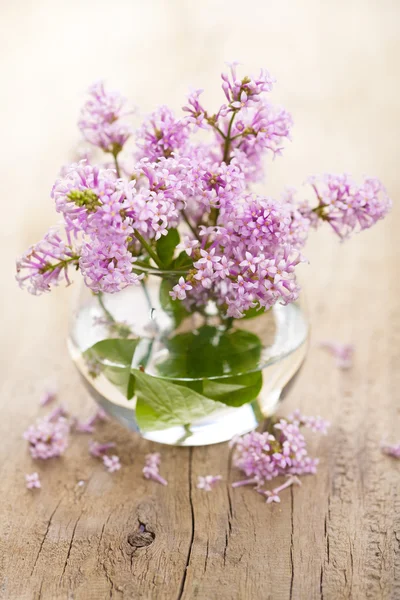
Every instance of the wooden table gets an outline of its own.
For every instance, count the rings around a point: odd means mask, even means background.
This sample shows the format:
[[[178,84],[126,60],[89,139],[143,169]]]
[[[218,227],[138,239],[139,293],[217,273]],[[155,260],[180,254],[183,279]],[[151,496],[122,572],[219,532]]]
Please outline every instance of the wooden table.
[[[307,250],[312,265],[302,270],[314,332],[309,356],[296,387],[281,408],[284,415],[297,406],[309,414],[319,413],[333,422],[328,437],[310,436],[311,453],[321,458],[318,474],[283,494],[281,505],[268,505],[250,489],[232,489],[229,483],[237,478],[227,444],[195,449],[157,447],[111,422],[97,429],[96,440],[116,440],[123,467],[112,476],[87,453],[88,436],[75,436],[64,458],[37,465],[30,459],[21,432],[42,413],[37,403],[46,381],[55,377],[60,384],[60,399],[83,417],[94,409],[68,357],[65,342],[71,292],[63,289],[36,299],[18,290],[13,280],[14,257],[42,235],[55,216],[48,194],[60,164],[68,160],[77,135],[74,125],[85,86],[102,75],[146,110],[163,101],[179,107],[188,84],[208,87],[208,104],[219,104],[219,73],[224,60],[238,57],[253,70],[264,64],[280,79],[274,98],[293,112],[296,124],[293,141],[284,157],[269,167],[268,193],[277,194],[284,184],[300,185],[309,173],[328,171],[377,174],[385,182],[394,200],[398,193],[398,106],[399,4],[389,0],[334,3],[261,1],[247,4],[206,0],[195,7],[186,2],[63,2],[26,0],[4,5],[0,60],[4,75],[0,103],[2,118],[2,217],[0,221],[2,249],[2,337],[0,565],[0,599],[169,599],[240,600],[400,598],[400,463],[380,454],[380,439],[400,439],[398,400],[400,379],[399,243],[400,211],[396,205],[387,221],[342,246],[325,230],[314,236]],[[319,349],[317,341],[328,338],[356,343],[355,366],[348,372],[337,371],[330,356]],[[156,449],[162,452],[162,473],[170,482],[166,488],[143,479],[141,472],[145,454]],[[198,474],[220,473],[225,481],[209,494],[195,488]],[[44,488],[33,493],[24,489],[24,473],[39,470]]]

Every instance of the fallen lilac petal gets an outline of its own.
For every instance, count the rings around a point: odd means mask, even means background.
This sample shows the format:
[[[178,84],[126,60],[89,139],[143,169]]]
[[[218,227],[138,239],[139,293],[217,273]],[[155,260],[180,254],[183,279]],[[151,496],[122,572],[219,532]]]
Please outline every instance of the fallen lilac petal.
[[[271,493],[267,498],[266,502],[269,503],[274,503],[272,502],[279,503],[281,502],[280,496],[277,494]]]
[[[64,417],[68,416],[68,412],[65,407],[61,404],[53,410],[50,414],[45,417],[48,421],[53,422],[57,421],[60,417]]]
[[[205,491],[212,491],[213,488],[216,483],[222,480],[222,476],[220,475],[212,476],[214,475],[207,475],[205,476],[198,476],[198,482],[196,487]]]
[[[400,442],[399,442],[395,444],[388,444],[384,441],[382,441],[380,446],[383,453],[389,456],[396,458],[400,458]]]
[[[150,479],[159,483],[165,486],[169,484],[159,473],[159,467],[161,458],[159,453],[148,453],[145,458],[145,465],[142,470],[143,475],[146,479]]]
[[[343,344],[336,342],[327,340],[319,343],[320,347],[325,349],[331,353],[335,358],[337,367],[343,370],[346,370],[352,367],[353,362],[352,360],[354,352],[354,344]]]
[[[109,420],[109,417],[103,408],[99,407],[95,415],[95,420],[98,421],[104,422]]]
[[[25,477],[26,485],[27,489],[41,488],[41,484],[38,473],[36,472],[30,474],[26,474]]]
[[[167,487],[168,483],[163,477],[161,477],[156,468],[149,466],[145,466],[142,471],[144,476],[146,479],[150,479],[163,485]]]
[[[56,386],[49,386],[42,394],[39,403],[42,407],[46,406],[53,402],[56,399],[58,390]]]
[[[234,488],[250,485],[258,485],[259,481],[257,477],[249,479],[234,482],[230,485]]]
[[[95,429],[94,425],[90,423],[90,421],[86,422],[82,422],[75,419],[73,424],[75,432],[82,433],[90,434],[94,433]]]
[[[103,456],[108,450],[115,447],[117,445],[113,442],[103,443],[99,443],[95,441],[90,441],[89,444],[89,453],[93,456],[97,458],[99,458]]]
[[[117,455],[107,456],[108,455],[103,455],[102,459],[105,466],[108,472],[112,473],[121,469],[120,459]]]

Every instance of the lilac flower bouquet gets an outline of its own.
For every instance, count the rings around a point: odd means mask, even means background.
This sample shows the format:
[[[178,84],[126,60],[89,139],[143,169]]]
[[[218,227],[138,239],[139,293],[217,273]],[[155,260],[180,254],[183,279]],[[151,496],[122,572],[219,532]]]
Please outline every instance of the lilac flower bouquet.
[[[296,272],[309,231],[324,223],[343,241],[354,231],[368,228],[387,214],[391,203],[382,184],[373,177],[357,183],[348,175],[327,175],[309,178],[309,200],[297,200],[292,188],[278,200],[252,193],[251,185],[264,179],[264,158],[280,155],[285,141],[290,139],[292,119],[288,112],[269,103],[274,79],[263,69],[258,76],[238,76],[236,63],[222,76],[224,103],[213,113],[202,105],[201,90],[192,91],[179,117],[166,106],[161,106],[134,132],[130,124],[131,113],[120,93],[107,91],[101,82],[91,87],[78,124],[84,139],[92,145],[99,156],[87,152],[82,161],[63,168],[50,193],[63,221],[17,261],[17,281],[36,296],[65,281],[69,286],[72,272],[80,271],[85,285],[73,317],[69,343],[72,355],[89,389],[106,410],[150,439],[177,444],[217,443],[255,428],[261,419],[270,414],[305,358],[308,327],[301,305]]]

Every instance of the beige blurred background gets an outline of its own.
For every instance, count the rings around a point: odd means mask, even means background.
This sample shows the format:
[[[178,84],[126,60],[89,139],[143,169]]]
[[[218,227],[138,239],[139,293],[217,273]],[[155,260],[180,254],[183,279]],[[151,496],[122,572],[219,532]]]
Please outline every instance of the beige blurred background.
[[[226,60],[239,59],[251,73],[265,66],[278,80],[271,100],[285,106],[294,116],[293,142],[287,146],[283,156],[270,164],[268,180],[262,192],[277,195],[286,184],[300,186],[308,174],[327,171],[339,172],[345,170],[359,177],[365,173],[382,178],[394,200],[398,191],[399,109],[400,1],[392,0],[338,0],[334,3],[311,0],[244,0],[190,2],[183,0],[113,0],[72,0],[68,2],[56,0],[2,0],[1,5],[0,38],[1,91],[0,102],[2,129],[1,157],[3,214],[0,220],[1,250],[7,274],[2,277],[2,299],[7,317],[3,326],[3,337],[19,330],[19,344],[23,335],[20,319],[25,315],[38,320],[46,310],[54,311],[55,321],[64,333],[70,292],[59,291],[44,298],[32,298],[18,289],[13,281],[15,256],[42,236],[47,227],[57,219],[49,194],[60,165],[73,158],[72,150],[79,138],[76,122],[87,86],[99,78],[126,94],[143,113],[163,102],[180,109],[189,86],[204,87],[207,106],[217,107],[223,99],[219,76]],[[330,235],[318,235],[311,243],[307,254],[315,261],[309,276],[320,280],[322,293],[334,293],[338,280],[324,270],[320,249],[338,254],[335,277],[340,277],[340,266],[346,259],[346,251]],[[358,238],[352,241],[351,252],[357,253]],[[374,232],[367,232],[373,253]],[[38,344],[46,341],[38,334]]]

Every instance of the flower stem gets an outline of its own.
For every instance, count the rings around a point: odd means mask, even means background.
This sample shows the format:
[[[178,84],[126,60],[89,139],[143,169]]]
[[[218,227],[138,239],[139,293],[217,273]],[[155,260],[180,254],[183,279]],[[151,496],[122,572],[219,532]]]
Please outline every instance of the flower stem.
[[[101,292],[100,291],[97,295],[98,301],[103,311],[111,323],[115,324],[117,322],[116,321],[113,316],[110,312],[106,307],[104,303],[103,297],[103,293]]]
[[[113,154],[114,162],[117,174],[117,177],[120,178],[121,176],[120,169],[117,157],[118,154],[119,153],[114,151],[112,154]]]
[[[184,210],[182,208],[181,213],[184,220],[195,237],[197,239],[198,239],[198,235],[195,229],[190,222],[190,221]]]
[[[53,271],[58,268],[66,268],[71,262],[78,261],[80,257],[79,255],[74,255],[69,258],[64,260],[59,261],[58,263],[53,264],[49,263],[39,271],[42,273],[44,273],[49,271]]]
[[[236,111],[233,111],[231,119],[228,126],[227,134],[225,139],[224,148],[223,161],[227,164],[229,164],[230,160],[229,161],[230,144],[232,140],[230,136],[233,124],[234,119],[236,115]]]
[[[148,243],[139,232],[136,228],[134,231],[135,238],[136,237],[141,244],[146,250],[150,256],[160,269],[162,268],[162,264],[157,255]]]

